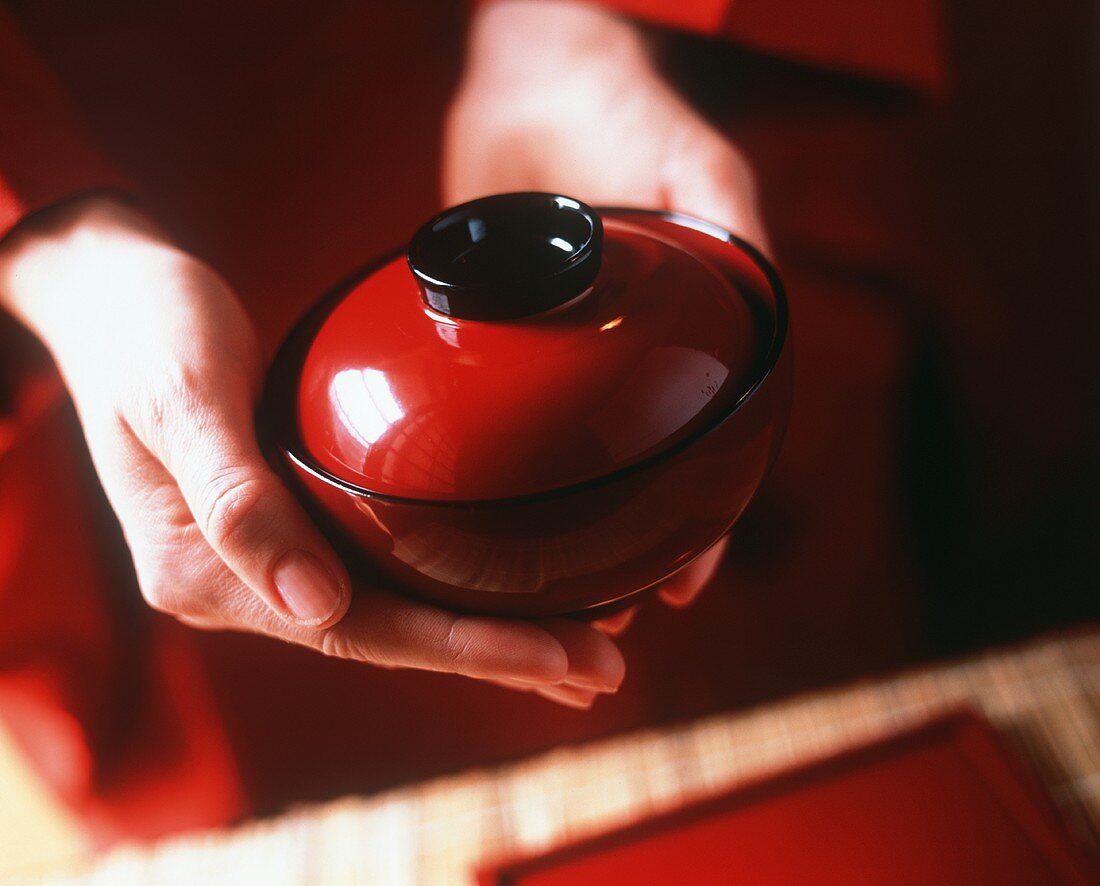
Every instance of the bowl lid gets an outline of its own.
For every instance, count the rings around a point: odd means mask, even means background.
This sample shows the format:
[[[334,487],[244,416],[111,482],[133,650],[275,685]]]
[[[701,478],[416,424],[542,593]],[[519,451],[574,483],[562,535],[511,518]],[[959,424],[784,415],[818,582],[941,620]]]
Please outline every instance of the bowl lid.
[[[298,436],[310,459],[340,482],[378,495],[434,501],[480,501],[538,494],[590,481],[653,458],[725,417],[766,375],[776,333],[775,315],[763,309],[759,293],[769,285],[761,258],[725,231],[689,217],[627,209],[594,210],[570,198],[538,192],[486,197],[446,211],[423,226],[411,240],[406,254],[392,257],[334,294],[314,322],[297,378]]]

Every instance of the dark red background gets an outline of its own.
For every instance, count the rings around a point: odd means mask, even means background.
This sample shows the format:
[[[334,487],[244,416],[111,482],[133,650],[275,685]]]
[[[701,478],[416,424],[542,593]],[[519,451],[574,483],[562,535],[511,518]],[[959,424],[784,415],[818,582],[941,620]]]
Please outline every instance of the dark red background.
[[[862,15],[861,3],[837,1],[805,29],[758,3],[700,19],[719,41],[679,32],[660,35],[669,74],[754,160],[776,251],[790,290],[797,348],[796,403],[786,447],[768,491],[744,519],[713,587],[687,612],[647,607],[622,642],[631,670],[622,692],[585,715],[452,677],[375,670],[246,636],[192,633],[143,610],[114,521],[96,492],[71,415],[50,400],[57,383],[11,323],[3,328],[0,464],[0,684],[6,718],[53,783],[106,838],[223,821],[243,806],[268,812],[291,800],[369,790],[643,724],[669,722],[1097,616],[1096,319],[1095,116],[1091,3],[959,2],[917,22]],[[81,5],[39,0],[7,4],[23,38],[72,101],[74,128],[50,136],[67,173],[56,179],[38,142],[40,100],[8,85],[9,118],[0,175],[33,206],[50,187],[95,180],[99,167],[76,148],[75,136],[98,148],[174,235],[224,274],[252,308],[271,349],[304,306],[347,272],[402,240],[436,208],[441,117],[459,70],[464,11],[454,3],[116,2]],[[819,43],[838,33],[835,53]]]

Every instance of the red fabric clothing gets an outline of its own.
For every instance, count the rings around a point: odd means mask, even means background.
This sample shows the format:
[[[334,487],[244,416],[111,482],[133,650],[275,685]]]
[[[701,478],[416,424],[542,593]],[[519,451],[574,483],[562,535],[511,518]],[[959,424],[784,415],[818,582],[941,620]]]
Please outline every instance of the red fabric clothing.
[[[0,116],[4,121],[4,136],[0,140],[0,238],[27,214],[84,191],[103,189],[126,189],[126,182],[90,143],[74,116],[74,110],[60,85],[27,44],[7,12],[0,6]]]
[[[83,819],[93,839],[103,844],[125,836],[150,837],[184,828],[216,825],[241,814],[244,798],[224,728],[215,711],[189,631],[169,621],[146,619],[136,610],[133,583],[117,537],[104,529],[109,523],[86,456],[79,446],[79,428],[55,377],[34,345],[7,322],[0,322],[0,381],[11,398],[0,419],[0,668],[0,718],[54,791]]]
[[[940,93],[946,86],[942,24],[938,0],[908,0],[904,2],[883,2],[879,0],[738,0],[688,0],[682,3],[665,0],[603,0],[602,4],[625,15],[664,26],[680,28],[709,37],[737,42],[747,47],[800,61],[888,80],[933,93]]]
[[[264,812],[287,800],[367,790],[645,723],[667,721],[904,661],[920,648],[922,621],[911,540],[898,501],[904,494],[899,403],[928,327],[924,305],[948,300],[918,258],[936,252],[923,150],[929,122],[909,87],[935,91],[943,81],[935,3],[768,4],[765,0],[652,2],[614,0],[618,10],[731,41],[731,46],[688,52],[710,65],[698,82],[684,69],[684,85],[736,139],[759,169],[767,219],[789,283],[797,349],[795,413],[774,481],[735,532],[730,558],[712,588],[689,610],[673,614],[648,605],[622,642],[631,673],[622,691],[586,715],[456,677],[375,670],[251,636],[192,632],[142,609],[119,535],[94,487],[77,428],[45,359],[12,324],[0,328],[0,711],[53,787],[92,823],[99,837],[142,836],[227,821],[247,803]],[[308,303],[353,268],[401,241],[435,209],[440,123],[460,62],[461,10],[437,0],[387,3],[274,1],[57,4],[9,3],[22,43],[7,22],[0,37],[0,118],[21,121],[16,139],[0,132],[0,212],[5,224],[68,193],[106,184],[131,188],[180,242],[220,270],[241,294],[270,349]],[[840,73],[738,53],[733,42]],[[739,88],[714,93],[715,72]]]

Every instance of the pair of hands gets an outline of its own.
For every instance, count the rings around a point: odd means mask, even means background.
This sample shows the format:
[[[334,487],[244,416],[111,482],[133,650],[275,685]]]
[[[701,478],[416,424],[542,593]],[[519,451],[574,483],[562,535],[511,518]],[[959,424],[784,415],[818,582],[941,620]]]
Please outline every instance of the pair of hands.
[[[567,619],[529,621],[461,616],[413,601],[382,587],[355,587],[340,561],[260,454],[251,420],[264,369],[255,333],[235,295],[211,267],[178,249],[140,212],[108,198],[86,198],[26,222],[0,246],[0,300],[47,343],[74,398],[96,467],[130,547],[143,595],[151,606],[196,627],[256,632],[383,667],[409,667],[466,674],[585,709],[599,693],[616,691],[626,670],[612,636],[626,627],[631,611],[594,626]],[[507,0],[484,8],[472,26],[470,63],[449,119],[443,186],[448,204],[509,189],[561,191],[595,203],[671,207],[703,216],[763,244],[750,171],[742,158],[661,80],[637,31],[620,19],[584,6]],[[674,578],[660,593],[674,606],[689,603],[710,577],[722,551],[713,550]]]

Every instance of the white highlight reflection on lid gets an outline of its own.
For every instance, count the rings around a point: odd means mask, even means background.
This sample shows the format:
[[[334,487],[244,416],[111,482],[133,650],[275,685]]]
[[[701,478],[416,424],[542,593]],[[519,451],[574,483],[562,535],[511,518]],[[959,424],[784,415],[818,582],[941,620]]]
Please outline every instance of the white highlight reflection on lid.
[[[330,393],[341,420],[341,425],[361,443],[368,447],[378,441],[392,425],[404,417],[404,411],[394,396],[384,373],[376,369],[346,369],[336,373],[331,383]]]

